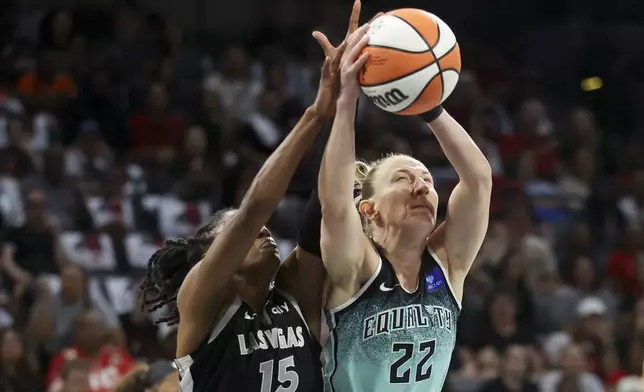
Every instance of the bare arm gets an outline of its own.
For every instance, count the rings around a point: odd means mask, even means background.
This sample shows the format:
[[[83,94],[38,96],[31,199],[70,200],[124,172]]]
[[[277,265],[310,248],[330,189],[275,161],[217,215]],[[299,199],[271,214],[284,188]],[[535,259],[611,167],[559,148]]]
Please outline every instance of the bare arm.
[[[486,158],[468,134],[447,112],[443,112],[438,118],[428,124],[433,132],[446,156],[456,171],[460,180],[449,198],[447,212],[447,219],[437,236],[432,236],[429,242],[434,242],[435,238],[444,234],[444,242],[440,241],[447,255],[448,268],[452,279],[458,282],[463,282],[483,242],[488,226],[492,181],[491,168]]]
[[[359,215],[353,203],[353,195],[355,176],[355,155],[354,134],[355,102],[348,102],[339,100],[335,119],[327,146],[325,150],[319,175],[319,193],[322,213],[321,236],[320,241],[322,260],[329,276],[334,285],[349,289],[346,285],[352,286],[355,281],[365,257],[364,236]]]
[[[53,330],[53,324],[54,318],[52,312],[53,310],[54,296],[45,279],[41,279],[38,283],[39,290],[37,299],[33,310],[31,319],[28,324],[27,329],[33,339],[40,343],[44,343],[51,337]]]
[[[354,125],[359,88],[357,74],[366,61],[366,56],[358,57],[361,50],[368,42],[366,35],[368,24],[359,29],[349,37],[348,46],[341,63],[341,79],[342,85],[335,118],[323,157],[318,182],[319,195],[322,213],[321,236],[320,240],[322,259],[333,286],[346,291],[350,297],[358,290],[358,277],[366,255],[365,239],[359,214],[353,203],[353,196],[355,177],[355,148]]]
[[[0,263],[2,268],[13,280],[25,283],[31,280],[32,276],[28,272],[22,268],[15,262],[14,257],[14,248],[12,244],[5,244],[2,249],[2,254],[0,257]]]
[[[266,222],[285,193],[292,176],[300,160],[321,127],[321,122],[311,109],[308,109],[292,131],[283,142],[266,161],[255,178],[241,203],[238,211],[210,246],[198,268],[198,273],[190,273],[181,288],[178,303],[182,319],[207,318],[208,323],[213,314],[213,305],[217,305],[222,298],[221,292],[246,256],[261,229]]]

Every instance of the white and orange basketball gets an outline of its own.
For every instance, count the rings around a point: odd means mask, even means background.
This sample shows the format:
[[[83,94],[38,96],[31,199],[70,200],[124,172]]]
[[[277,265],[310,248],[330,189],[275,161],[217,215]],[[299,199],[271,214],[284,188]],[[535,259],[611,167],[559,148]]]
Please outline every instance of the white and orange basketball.
[[[402,115],[414,115],[428,111],[440,104],[452,93],[458,81],[461,68],[460,49],[454,34],[448,25],[435,15],[419,9],[400,9],[386,13],[370,22],[370,42],[363,52],[368,52],[370,56],[360,76],[360,84],[363,91],[375,105],[386,111]]]

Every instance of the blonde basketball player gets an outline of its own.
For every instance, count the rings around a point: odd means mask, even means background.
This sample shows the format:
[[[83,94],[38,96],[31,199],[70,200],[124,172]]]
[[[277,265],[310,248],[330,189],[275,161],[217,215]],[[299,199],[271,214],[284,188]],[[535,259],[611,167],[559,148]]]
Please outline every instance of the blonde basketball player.
[[[319,195],[322,208],[321,253],[331,284],[326,307],[330,336],[325,345],[325,385],[327,391],[412,392],[439,392],[445,380],[456,338],[456,322],[460,311],[464,280],[481,245],[487,229],[492,181],[489,163],[464,129],[440,106],[422,116],[458,175],[460,180],[449,198],[446,222],[435,230],[438,197],[431,174],[423,164],[410,156],[393,155],[368,165],[360,163],[356,172],[354,137],[354,122],[359,91],[358,74],[368,59],[368,53],[359,55],[369,41],[367,24],[352,34],[341,62],[341,88],[332,130],[325,152],[319,177]],[[354,184],[357,180],[361,185],[361,193],[354,205]]]

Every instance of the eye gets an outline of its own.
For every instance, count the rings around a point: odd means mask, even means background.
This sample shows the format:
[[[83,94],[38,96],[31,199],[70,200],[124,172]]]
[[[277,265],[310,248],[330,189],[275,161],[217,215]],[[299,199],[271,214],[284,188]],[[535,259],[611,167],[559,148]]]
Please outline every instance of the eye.
[[[408,180],[408,176],[404,175],[397,175],[395,178],[395,182],[399,182],[404,180],[404,181]]]

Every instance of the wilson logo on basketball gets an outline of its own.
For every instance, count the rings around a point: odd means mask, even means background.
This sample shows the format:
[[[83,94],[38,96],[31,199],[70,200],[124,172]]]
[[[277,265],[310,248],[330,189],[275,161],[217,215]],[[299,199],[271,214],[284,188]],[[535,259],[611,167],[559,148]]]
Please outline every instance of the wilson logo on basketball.
[[[383,93],[385,94],[368,95],[368,98],[376,105],[381,108],[385,108],[389,106],[397,105],[401,103],[410,97],[406,95],[403,92],[396,88],[395,88]]]

